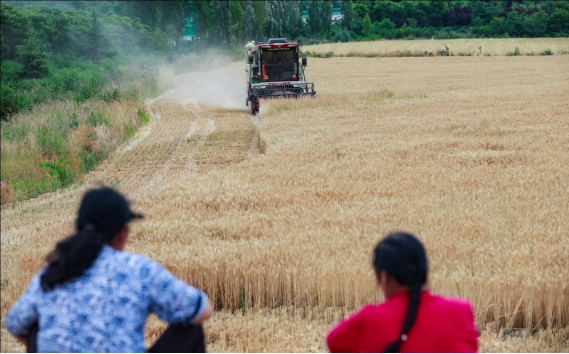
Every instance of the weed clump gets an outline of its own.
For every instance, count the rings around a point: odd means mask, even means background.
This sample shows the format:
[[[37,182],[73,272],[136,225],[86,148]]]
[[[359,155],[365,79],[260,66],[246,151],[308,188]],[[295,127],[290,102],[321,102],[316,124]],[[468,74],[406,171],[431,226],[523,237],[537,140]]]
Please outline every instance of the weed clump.
[[[11,203],[15,201],[16,201],[16,194],[14,189],[13,186],[7,183],[1,182],[0,185],[0,205]]]
[[[513,52],[509,52],[505,55],[508,56],[520,56],[521,54],[519,47],[516,46],[514,51]]]
[[[312,52],[308,51],[300,54],[310,57],[321,58],[330,58],[335,56],[333,51],[323,52]]]
[[[445,49],[443,50],[437,50],[436,53],[437,55],[442,56],[450,56],[451,54],[449,49],[447,45],[445,45]]]

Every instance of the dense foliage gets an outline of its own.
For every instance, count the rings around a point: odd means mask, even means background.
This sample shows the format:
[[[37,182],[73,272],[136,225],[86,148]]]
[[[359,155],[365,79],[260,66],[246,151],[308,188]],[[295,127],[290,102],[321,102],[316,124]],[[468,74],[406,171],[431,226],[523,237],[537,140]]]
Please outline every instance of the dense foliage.
[[[195,1],[197,32],[201,40],[208,43],[226,45],[252,39],[265,40],[269,37],[285,37],[307,43],[324,39],[336,41],[391,39],[438,38],[442,39],[482,37],[565,37],[569,35],[569,2],[565,1],[301,1],[277,1],[260,2],[250,1],[241,1],[242,10],[238,11],[239,17],[235,17],[234,11],[227,10],[236,6],[236,2],[227,3],[216,1]],[[331,21],[331,11],[332,7],[340,9],[343,16],[341,20]],[[303,18],[303,11],[309,15]]]
[[[93,98],[108,100],[114,100],[120,93],[106,94],[108,85],[139,79],[145,64],[150,64],[151,58],[159,55],[165,58],[166,52],[172,49],[170,43],[179,43],[184,22],[183,2],[155,2],[63,1],[30,1],[12,2],[8,1],[1,4],[1,120],[9,118],[14,113],[50,99],[72,98],[80,102]],[[137,61],[136,70],[132,70],[132,63]]]
[[[569,2],[565,1],[450,1],[353,1],[353,9],[355,17],[352,26],[340,26],[350,30],[354,39],[396,39],[433,38],[438,39],[484,37],[565,37],[569,35]]]

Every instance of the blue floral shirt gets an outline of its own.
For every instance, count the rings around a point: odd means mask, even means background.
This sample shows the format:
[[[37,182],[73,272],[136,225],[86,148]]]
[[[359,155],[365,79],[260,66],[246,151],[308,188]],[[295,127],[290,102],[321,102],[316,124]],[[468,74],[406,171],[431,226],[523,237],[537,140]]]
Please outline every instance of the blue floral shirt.
[[[9,332],[19,336],[27,336],[29,327],[35,322],[39,320],[38,351],[43,352],[145,352],[143,336],[146,319],[151,312],[156,313],[161,320],[175,324],[190,323],[204,311],[208,301],[207,296],[201,291],[178,279],[157,263],[141,256],[115,250],[105,245],[98,258],[82,277],[60,286],[46,293],[41,289],[40,278],[42,271],[33,278],[27,290],[9,311],[5,321],[5,326]]]

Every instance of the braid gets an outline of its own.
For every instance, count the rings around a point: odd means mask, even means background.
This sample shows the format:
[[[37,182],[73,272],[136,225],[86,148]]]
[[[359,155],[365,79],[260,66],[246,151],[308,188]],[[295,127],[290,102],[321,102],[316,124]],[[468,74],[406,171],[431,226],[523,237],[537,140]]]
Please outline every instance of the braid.
[[[388,345],[384,350],[384,352],[389,353],[395,353],[399,352],[400,345],[403,341],[407,340],[407,336],[411,328],[415,321],[417,314],[420,301],[421,289],[421,284],[415,284],[410,287],[410,297],[409,304],[406,316],[403,325],[401,333],[397,340]]]
[[[383,270],[393,277],[401,284],[409,286],[409,304],[400,334],[396,340],[385,347],[384,352],[398,352],[402,342],[407,340],[408,333],[415,322],[417,316],[422,288],[427,279],[428,265],[425,252],[421,243],[413,235],[402,233],[397,233],[389,235],[376,246],[374,258],[374,268],[378,271]]]

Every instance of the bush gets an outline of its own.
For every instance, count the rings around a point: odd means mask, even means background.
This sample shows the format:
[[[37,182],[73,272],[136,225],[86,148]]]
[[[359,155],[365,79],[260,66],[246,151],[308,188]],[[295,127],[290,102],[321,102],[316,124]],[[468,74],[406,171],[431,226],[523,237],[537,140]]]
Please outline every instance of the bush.
[[[566,33],[569,32],[569,10],[558,8],[555,12],[548,17],[548,28],[550,32]]]
[[[1,82],[0,103],[0,116],[1,120],[7,120],[12,115],[18,112],[23,109],[27,109],[30,108],[30,101],[29,97],[25,94],[16,91],[3,81]]]
[[[105,156],[99,153],[99,154],[93,151],[83,151],[79,156],[79,157],[81,161],[80,165],[80,169],[81,173],[87,173],[91,171],[102,161]]]
[[[2,82],[11,83],[18,81],[22,70],[22,65],[17,62],[13,61],[5,60],[7,61],[1,61],[0,65],[1,77]]]
[[[105,125],[108,123],[108,119],[101,112],[97,112],[97,113],[92,112],[89,114],[88,121],[89,125],[93,126],[91,127],[96,127],[100,125]]]
[[[335,41],[344,42],[348,42],[352,40],[352,37],[349,31],[345,29],[342,30],[335,34],[334,39]]]
[[[552,50],[548,48],[549,49],[546,49],[542,52],[539,54],[542,56],[548,56],[553,55],[553,54]]]
[[[139,109],[138,111],[138,115],[140,119],[143,124],[147,124],[149,121],[149,117],[147,113],[143,109]]]
[[[64,188],[72,184],[75,180],[76,176],[76,172],[72,167],[70,162],[67,158],[67,155],[65,155],[58,161],[51,162],[45,161],[40,163],[40,167],[47,168],[50,175],[56,178],[59,182],[61,188]]]
[[[95,77],[92,77],[90,81],[86,83],[83,83],[81,87],[77,90],[77,94],[75,95],[74,100],[78,102],[84,102],[93,97],[99,94],[100,90],[100,86]]]
[[[46,128],[42,128],[37,131],[36,136],[37,143],[41,150],[42,155],[48,158],[52,158],[56,156],[61,155],[65,152],[66,148],[66,143],[62,136],[54,135],[51,131]]]
[[[445,49],[443,50],[437,50],[436,53],[437,55],[442,56],[449,56],[450,54],[450,53],[449,49],[447,45],[445,45]]]
[[[505,55],[508,56],[517,56],[521,55],[521,53],[518,47],[516,45],[514,52],[509,52]]]

